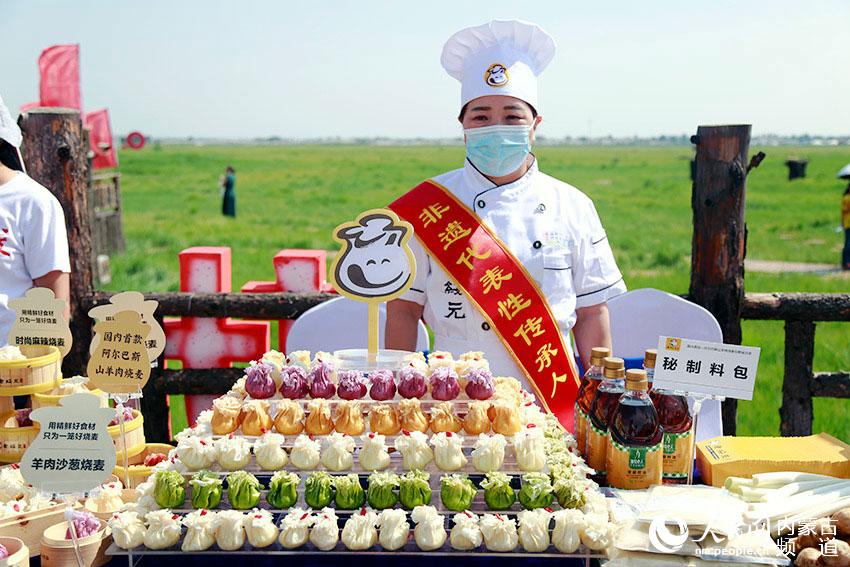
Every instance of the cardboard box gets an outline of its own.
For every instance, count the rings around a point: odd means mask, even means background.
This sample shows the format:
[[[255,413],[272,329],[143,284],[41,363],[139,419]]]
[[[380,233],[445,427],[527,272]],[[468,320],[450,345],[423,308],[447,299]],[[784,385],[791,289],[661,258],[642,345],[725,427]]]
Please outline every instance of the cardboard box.
[[[704,483],[719,487],[724,485],[726,479],[731,476],[749,478],[754,474],[769,472],[798,472],[820,474],[843,478],[850,478],[850,446],[824,432],[819,434],[805,437],[718,437],[697,443],[697,465]]]

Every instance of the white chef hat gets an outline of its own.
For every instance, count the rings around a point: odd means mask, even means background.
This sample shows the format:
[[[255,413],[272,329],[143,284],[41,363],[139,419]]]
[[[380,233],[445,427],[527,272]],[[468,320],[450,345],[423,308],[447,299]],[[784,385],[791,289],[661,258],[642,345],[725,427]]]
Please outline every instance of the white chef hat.
[[[444,46],[440,62],[448,74],[461,82],[461,106],[476,98],[489,95],[501,95],[510,96],[523,100],[539,111],[537,78],[554,56],[556,45],[552,36],[535,24],[516,20],[493,20],[488,23],[464,29],[451,36]]]
[[[22,140],[22,135],[20,129],[17,124],[13,119],[1,96],[0,97],[0,138],[16,148],[20,147]]]

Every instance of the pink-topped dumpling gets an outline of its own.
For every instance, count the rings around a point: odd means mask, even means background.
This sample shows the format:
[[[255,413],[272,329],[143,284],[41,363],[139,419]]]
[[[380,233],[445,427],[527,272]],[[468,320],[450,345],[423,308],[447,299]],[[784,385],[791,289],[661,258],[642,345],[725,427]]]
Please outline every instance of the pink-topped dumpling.
[[[489,370],[483,369],[470,369],[465,376],[467,381],[465,389],[467,395],[470,399],[481,400],[486,400],[492,397],[495,390],[495,386],[492,374]]]
[[[395,397],[396,387],[393,374],[390,370],[385,369],[381,369],[370,373],[369,378],[371,383],[370,392],[370,396],[373,400],[380,401],[386,401]]]
[[[280,390],[282,397],[290,399],[300,399],[306,397],[310,390],[307,374],[304,368],[299,365],[292,365],[284,367],[281,371],[281,383]]]
[[[340,398],[347,400],[354,400],[363,398],[367,392],[367,381],[362,372],[355,370],[345,370],[338,373],[338,378],[337,393]]]
[[[442,366],[434,369],[430,376],[431,394],[433,399],[443,401],[453,400],[459,396],[460,388],[457,375],[451,367],[446,366]]]
[[[399,381],[397,389],[398,393],[403,397],[408,399],[424,397],[427,392],[427,382],[423,373],[418,369],[412,365],[400,370],[399,377]]]
[[[312,398],[323,398],[327,399],[333,397],[336,392],[336,386],[332,379],[334,368],[333,364],[327,361],[317,359],[310,371],[308,378],[310,385],[310,394]]]
[[[274,367],[270,364],[265,362],[260,362],[250,366],[246,370],[245,390],[250,397],[254,399],[264,399],[271,398],[276,393],[276,385],[273,376]]]
[[[9,553],[7,549],[4,545],[0,544],[0,559],[6,559],[9,557]]]
[[[74,511],[72,521],[77,539],[90,536],[98,532],[101,528],[100,520],[90,513],[83,511]],[[65,540],[72,540],[70,529],[66,529]]]
[[[124,406],[121,416],[123,422],[126,423],[134,419],[133,411],[131,407]],[[110,426],[119,425],[119,419],[117,415],[110,421],[108,425]],[[30,421],[30,425],[32,424]]]

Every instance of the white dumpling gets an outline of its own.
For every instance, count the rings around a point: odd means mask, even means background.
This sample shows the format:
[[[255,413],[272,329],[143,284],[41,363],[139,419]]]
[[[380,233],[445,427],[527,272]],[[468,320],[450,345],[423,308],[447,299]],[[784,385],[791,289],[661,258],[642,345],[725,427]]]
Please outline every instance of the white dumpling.
[[[518,514],[519,526],[518,531],[519,541],[525,551],[532,552],[542,552],[550,547],[549,525],[552,513],[544,509],[536,509],[534,510],[524,510]]]
[[[485,546],[489,551],[505,552],[512,551],[517,547],[518,541],[518,535],[516,525],[514,520],[501,514],[485,514],[481,519],[479,524],[483,537]]]
[[[479,525],[479,519],[477,515],[469,511],[465,511],[454,515],[453,520],[453,525],[450,536],[450,542],[453,549],[464,551],[472,550],[477,548],[482,544],[483,538]]]
[[[217,453],[213,439],[208,437],[201,437],[193,436],[182,439],[177,446],[175,452],[177,457],[189,470],[194,471],[206,469],[216,462],[217,457]]]
[[[253,548],[264,548],[273,544],[277,538],[278,532],[272,514],[267,510],[263,510],[255,508],[251,511],[246,513],[244,517],[244,527],[248,541]]]
[[[440,548],[445,544],[447,537],[443,517],[439,514],[434,506],[417,506],[412,510],[411,518],[416,525],[414,532],[414,538],[417,545],[422,551],[432,551]]]
[[[385,436],[371,432],[361,437],[362,442],[362,446],[359,452],[359,461],[360,465],[363,470],[372,471],[382,470],[386,468],[390,465],[390,456],[387,448],[385,444]]]
[[[350,470],[353,466],[353,453],[355,446],[355,442],[352,437],[335,432],[333,432],[325,438],[325,442],[321,457],[321,461],[325,468],[332,471],[337,471]]]
[[[407,521],[406,511],[400,509],[384,509],[378,517],[379,535],[379,542],[382,548],[389,551],[397,550],[403,547],[408,541],[410,526]]]
[[[366,550],[374,546],[378,540],[378,533],[376,528],[377,516],[374,511],[368,508],[364,508],[359,512],[354,514],[345,522],[342,532],[342,541],[346,548],[350,550],[359,551]]]
[[[285,436],[272,432],[268,432],[257,439],[254,445],[254,454],[258,466],[264,470],[280,470],[285,467],[289,459],[287,454],[283,447],[285,440]]]
[[[579,533],[583,525],[583,515],[581,511],[573,509],[567,509],[565,510],[560,510],[554,513],[555,524],[552,535],[552,543],[561,553],[574,553],[579,547],[581,542]]]
[[[296,507],[290,509],[290,511],[283,519],[281,523],[281,532],[278,540],[281,546],[286,549],[296,549],[306,544],[309,538],[309,529],[315,519],[308,510]]]
[[[114,513],[108,522],[109,527],[111,528],[114,542],[120,549],[133,549],[143,544],[146,531],[145,526],[138,514],[133,511],[127,511]]]
[[[227,437],[222,437],[215,442],[215,448],[217,453],[219,465],[225,470],[230,471],[242,470],[249,464],[251,456],[251,443],[247,441],[244,437],[238,437],[231,434]]]
[[[216,542],[215,533],[215,520],[217,513],[208,510],[202,509],[191,512],[182,518],[182,523],[187,529],[180,549],[185,552],[202,551],[208,549]]]
[[[291,463],[300,470],[313,470],[317,468],[320,462],[320,446],[319,442],[312,439],[307,435],[303,434],[297,437],[294,443],[290,458]]]
[[[431,442],[434,447],[434,455],[436,464],[438,468],[444,471],[454,471],[462,468],[466,465],[467,460],[463,452],[463,436],[449,432],[440,432],[432,436]]]
[[[116,481],[112,483],[103,484],[98,488],[94,492],[97,492],[87,499],[85,504],[87,509],[97,513],[108,513],[120,510],[124,504],[122,497],[122,485]]]
[[[533,427],[520,430],[513,438],[513,442],[517,463],[521,470],[531,472],[540,471],[545,465],[546,461],[544,432],[541,428]]]
[[[609,523],[607,514],[594,514],[585,514],[579,532],[581,542],[589,549],[595,551],[604,551],[612,544],[613,526]]]
[[[503,435],[499,434],[490,435],[480,434],[472,452],[472,461],[473,465],[477,471],[486,473],[500,470],[504,462],[507,441]]]
[[[428,436],[422,432],[416,431],[404,432],[404,434],[396,438],[395,445],[396,449],[402,454],[402,466],[404,470],[424,470],[427,465],[433,460],[434,456],[432,449],[428,445]]]
[[[314,519],[313,526],[310,532],[309,541],[321,551],[329,551],[335,547],[339,540],[339,532],[337,518],[333,509],[329,508],[323,508]]]
[[[221,549],[227,551],[233,551],[242,548],[245,541],[244,518],[241,512],[234,510],[225,510],[217,513],[215,524],[215,528],[216,542]]]
[[[160,550],[172,547],[178,543],[181,534],[180,517],[169,510],[166,509],[162,510],[157,510],[147,513],[145,517],[148,527],[143,540],[146,547],[152,550]]]

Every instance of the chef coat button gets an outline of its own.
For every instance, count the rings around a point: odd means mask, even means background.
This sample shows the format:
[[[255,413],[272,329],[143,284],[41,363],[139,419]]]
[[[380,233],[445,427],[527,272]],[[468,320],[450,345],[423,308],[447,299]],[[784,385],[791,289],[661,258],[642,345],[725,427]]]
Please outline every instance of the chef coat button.
[[[481,328],[485,331],[489,331],[491,327],[490,327],[489,323],[485,322],[483,322],[481,326]]]
[[[546,209],[546,208],[545,204],[541,203],[537,206],[537,207],[536,211],[540,213],[544,212]]]
[[[486,204],[484,200],[478,200],[477,203],[478,208],[484,208]]]
[[[533,248],[536,249],[540,249],[542,246],[542,242],[538,240],[537,240],[533,242]]]

